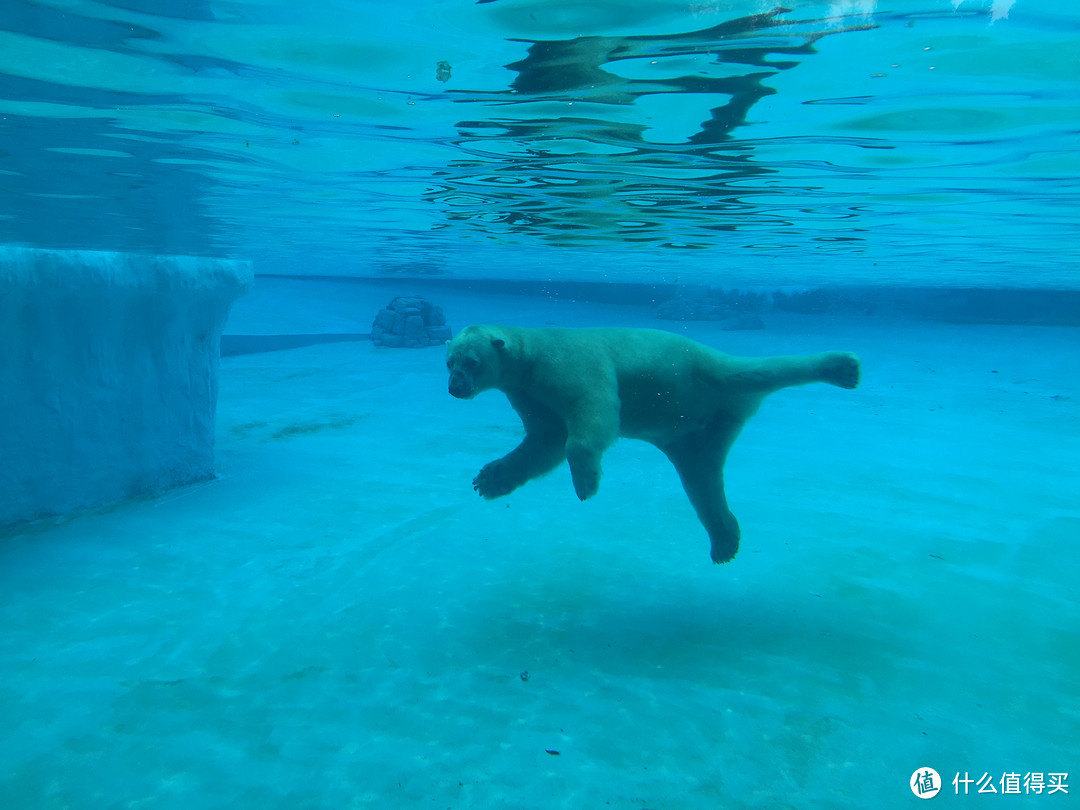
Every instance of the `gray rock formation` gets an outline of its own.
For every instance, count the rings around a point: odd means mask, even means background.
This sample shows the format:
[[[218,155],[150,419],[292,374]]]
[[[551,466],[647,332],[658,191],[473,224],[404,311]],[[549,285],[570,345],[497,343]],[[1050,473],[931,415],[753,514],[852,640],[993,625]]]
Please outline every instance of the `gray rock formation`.
[[[379,311],[372,326],[372,340],[377,345],[395,348],[420,348],[443,344],[452,337],[452,330],[447,324],[442,308],[419,296],[394,298],[387,307]]]

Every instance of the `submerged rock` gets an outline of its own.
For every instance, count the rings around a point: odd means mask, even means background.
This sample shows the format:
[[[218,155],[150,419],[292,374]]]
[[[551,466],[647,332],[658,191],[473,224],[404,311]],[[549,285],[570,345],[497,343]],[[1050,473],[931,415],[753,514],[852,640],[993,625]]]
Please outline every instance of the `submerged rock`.
[[[377,345],[395,348],[420,348],[443,344],[452,337],[452,330],[447,324],[442,308],[419,296],[394,298],[387,307],[379,311],[372,326],[372,340]]]

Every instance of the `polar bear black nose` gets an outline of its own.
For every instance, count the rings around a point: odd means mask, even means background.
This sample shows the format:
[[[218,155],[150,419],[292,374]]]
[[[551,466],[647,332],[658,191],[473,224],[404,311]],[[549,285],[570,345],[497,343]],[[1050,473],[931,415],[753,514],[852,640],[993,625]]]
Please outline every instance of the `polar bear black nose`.
[[[451,395],[457,398],[468,398],[470,387],[465,375],[460,372],[453,372],[450,377],[448,390]]]

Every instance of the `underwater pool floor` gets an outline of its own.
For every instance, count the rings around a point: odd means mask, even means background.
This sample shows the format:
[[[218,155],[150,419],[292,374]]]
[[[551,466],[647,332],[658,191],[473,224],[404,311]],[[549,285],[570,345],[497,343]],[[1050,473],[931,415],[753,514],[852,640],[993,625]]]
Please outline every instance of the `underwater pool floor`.
[[[501,394],[462,403],[446,395],[442,349],[386,351],[364,340],[224,358],[221,369],[216,480],[153,499],[25,528],[0,538],[0,808],[722,808],[893,807],[913,801],[908,778],[921,765],[951,776],[1078,770],[1080,521],[1075,464],[1080,455],[1080,334],[1077,330],[775,316],[763,332],[717,332],[714,324],[657,322],[649,309],[430,291],[423,289],[261,279],[229,325],[238,334],[363,331],[391,295],[421,290],[444,306],[455,330],[473,321],[660,326],[686,332],[734,354],[776,354],[850,348],[863,358],[864,383],[855,393],[817,385],[775,394],[749,424],[727,463],[729,500],[744,529],[741,552],[730,565],[710,565],[707,540],[667,460],[648,444],[623,441],[608,453],[599,496],[579,504],[564,468],[500,501],[484,502],[469,487],[475,471],[516,444],[521,429]],[[988,805],[1065,806],[1080,792],[1080,773],[1069,795],[971,797]]]

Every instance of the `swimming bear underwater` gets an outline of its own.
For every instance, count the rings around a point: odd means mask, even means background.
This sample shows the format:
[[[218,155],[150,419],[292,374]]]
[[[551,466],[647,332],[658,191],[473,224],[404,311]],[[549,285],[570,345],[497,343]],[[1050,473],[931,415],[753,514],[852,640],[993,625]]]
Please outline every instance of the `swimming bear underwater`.
[[[502,390],[523,422],[526,436],[512,452],[484,466],[473,480],[473,487],[485,500],[500,497],[568,461],[576,494],[583,502],[599,490],[602,454],[621,436],[651,442],[675,465],[685,491],[710,538],[713,563],[729,562],[739,550],[740,527],[727,505],[723,477],[724,460],[743,426],[769,394],[786,387],[821,382],[852,390],[859,384],[860,368],[857,356],[844,352],[758,358],[728,356],[683,336],[659,330],[628,328],[529,328],[474,324],[461,331],[448,345],[449,394],[467,400],[486,390]]]

